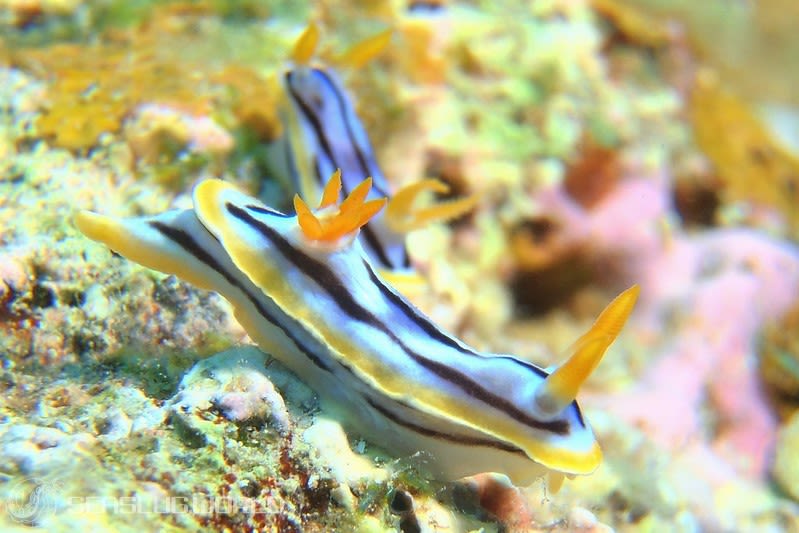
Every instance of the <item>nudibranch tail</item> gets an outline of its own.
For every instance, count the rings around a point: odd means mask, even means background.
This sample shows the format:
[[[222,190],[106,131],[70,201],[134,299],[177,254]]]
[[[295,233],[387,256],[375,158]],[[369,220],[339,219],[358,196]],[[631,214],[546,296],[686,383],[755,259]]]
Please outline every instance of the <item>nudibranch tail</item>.
[[[304,65],[309,63],[315,52],[319,41],[319,31],[317,26],[310,22],[295,43],[290,55],[291,59],[298,65]]]
[[[354,45],[338,57],[335,61],[336,65],[358,69],[362,67],[367,63],[383,52],[390,42],[393,31],[390,28],[365,39]]]
[[[414,204],[421,194],[425,192],[445,193],[449,191],[448,185],[436,179],[424,179],[401,188],[391,199],[386,210],[386,223],[394,231],[398,233],[405,233],[420,229],[433,222],[442,222],[462,216],[473,209],[477,202],[477,198],[472,196],[444,202],[421,208],[415,208]]]
[[[334,242],[362,227],[383,208],[387,201],[385,198],[365,201],[371,187],[371,178],[367,178],[352,191],[348,197],[344,199],[335,213],[317,216],[297,194],[294,198],[294,204],[298,219],[299,226],[305,236],[312,241]],[[331,177],[325,188],[320,205],[320,209],[333,206],[338,199],[341,183],[341,174],[338,170]]]
[[[535,398],[537,407],[542,413],[556,415],[574,401],[580,388],[594,370],[601,360],[608,347],[612,344],[632,311],[641,288],[635,284],[617,296],[601,313],[588,332],[575,343],[572,354],[567,361],[550,374],[536,392]]]

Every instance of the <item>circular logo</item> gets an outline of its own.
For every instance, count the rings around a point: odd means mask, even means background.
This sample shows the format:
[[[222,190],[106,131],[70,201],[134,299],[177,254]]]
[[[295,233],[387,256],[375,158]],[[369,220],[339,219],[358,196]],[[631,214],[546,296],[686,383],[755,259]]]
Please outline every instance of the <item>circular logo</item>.
[[[15,521],[29,525],[35,524],[45,515],[54,512],[56,504],[56,497],[59,487],[57,482],[30,477],[14,480],[8,486],[8,495],[6,506],[9,516]]]

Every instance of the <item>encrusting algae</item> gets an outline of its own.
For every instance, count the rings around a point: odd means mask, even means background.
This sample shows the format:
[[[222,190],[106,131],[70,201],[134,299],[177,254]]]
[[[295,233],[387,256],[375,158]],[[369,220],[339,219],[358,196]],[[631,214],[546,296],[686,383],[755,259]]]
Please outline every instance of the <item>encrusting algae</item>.
[[[787,234],[799,240],[799,175],[799,156],[782,146],[761,118],[757,116],[752,106],[747,104],[729,90],[722,87],[719,80],[710,72],[704,71],[699,73],[691,95],[691,116],[697,143],[714,164],[718,176],[721,200],[728,204],[744,204],[742,218],[747,218],[746,210],[755,211],[751,216],[757,220],[757,211],[766,208],[773,209],[786,220]]]
[[[799,328],[799,304],[789,311],[778,323],[770,325],[764,333],[761,341],[762,349],[759,367],[762,378],[769,393],[776,406],[781,419],[786,420],[799,410],[799,339],[795,333]]]
[[[193,9],[179,9],[177,4],[169,4],[154,9],[150,15],[132,28],[122,29],[108,28],[91,44],[56,44],[34,48],[13,48],[8,51],[8,63],[39,75],[48,82],[48,98],[41,116],[36,122],[37,134],[57,146],[76,151],[84,151],[97,146],[103,134],[116,134],[141,104],[161,104],[194,116],[217,116],[229,129],[244,126],[253,130],[260,139],[275,138],[280,132],[271,95],[268,87],[258,65],[268,64],[267,57],[279,57],[285,45],[263,33],[261,42],[235,36],[235,30],[219,20],[210,5],[204,8],[199,4]],[[251,47],[258,43],[257,52]]]

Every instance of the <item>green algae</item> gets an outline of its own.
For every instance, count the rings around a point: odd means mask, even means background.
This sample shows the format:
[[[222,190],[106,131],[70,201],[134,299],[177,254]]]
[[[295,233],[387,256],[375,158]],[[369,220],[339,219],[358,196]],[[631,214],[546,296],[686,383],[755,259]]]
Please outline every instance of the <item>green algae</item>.
[[[164,399],[174,394],[181,378],[184,374],[201,356],[191,352],[179,352],[147,354],[137,350],[128,349],[120,352],[108,358],[103,361],[102,368],[113,369],[115,373],[128,377],[136,381],[148,397],[159,399]]]

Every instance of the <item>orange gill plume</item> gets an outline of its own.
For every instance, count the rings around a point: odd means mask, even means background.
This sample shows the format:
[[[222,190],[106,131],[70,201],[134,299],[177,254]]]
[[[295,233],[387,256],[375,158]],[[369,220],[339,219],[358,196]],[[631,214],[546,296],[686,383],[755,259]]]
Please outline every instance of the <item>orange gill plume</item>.
[[[313,212],[298,194],[294,196],[294,205],[298,219],[298,223],[305,237],[311,240],[331,243],[361,228],[384,207],[387,202],[386,198],[365,201],[372,184],[371,178],[367,178],[357,186],[343,202],[335,209],[336,204],[340,198],[341,184],[341,171],[337,170],[331,177],[326,185],[318,208]]]
[[[424,179],[405,186],[394,194],[389,203],[386,214],[386,222],[391,229],[398,233],[405,233],[422,228],[433,222],[443,222],[457,218],[472,210],[477,203],[477,199],[474,195],[454,200],[441,202],[423,207],[418,207],[414,204],[424,192],[432,192],[441,194],[449,192],[449,186],[445,183],[435,179]]]

